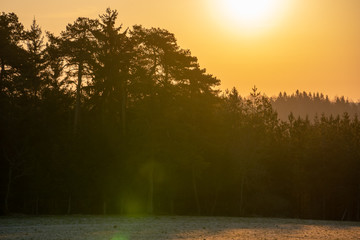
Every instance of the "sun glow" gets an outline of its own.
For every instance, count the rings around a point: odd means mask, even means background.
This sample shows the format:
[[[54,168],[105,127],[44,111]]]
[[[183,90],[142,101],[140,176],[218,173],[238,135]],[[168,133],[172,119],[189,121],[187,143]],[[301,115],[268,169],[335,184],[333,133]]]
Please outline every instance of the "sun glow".
[[[221,19],[226,20],[227,24],[231,23],[232,27],[236,26],[249,31],[256,31],[267,28],[271,27],[274,23],[281,15],[287,1],[283,0],[222,0],[220,1],[216,1],[215,8],[217,12],[221,11]]]

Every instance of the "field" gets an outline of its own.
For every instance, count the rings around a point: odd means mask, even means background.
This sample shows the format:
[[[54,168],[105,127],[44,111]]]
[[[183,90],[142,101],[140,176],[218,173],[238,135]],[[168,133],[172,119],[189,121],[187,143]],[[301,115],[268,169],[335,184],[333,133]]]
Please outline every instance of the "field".
[[[360,239],[360,223],[348,222],[322,221],[309,220],[287,219],[247,218],[213,217],[192,217],[172,216],[150,217],[130,217],[108,216],[77,216],[52,216],[30,217],[26,216],[8,217],[4,217],[0,218],[0,240],[20,239],[29,240],[31,239],[38,240],[78,240],[82,239],[99,240],[158,239],[248,239]]]

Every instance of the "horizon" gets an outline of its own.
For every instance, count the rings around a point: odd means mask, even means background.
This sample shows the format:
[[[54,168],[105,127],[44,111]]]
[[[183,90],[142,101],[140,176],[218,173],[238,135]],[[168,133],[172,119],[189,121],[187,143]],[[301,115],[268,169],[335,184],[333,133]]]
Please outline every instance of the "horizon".
[[[126,28],[138,24],[147,27],[157,27],[166,29],[175,35],[181,48],[188,49],[197,57],[202,68],[206,68],[208,72],[221,80],[220,90],[230,89],[235,86],[242,96],[247,96],[254,85],[269,97],[276,96],[281,92],[293,93],[297,90],[308,92],[317,92],[328,95],[330,99],[343,96],[354,102],[360,102],[359,85],[360,71],[358,67],[360,60],[360,32],[359,28],[360,12],[360,2],[355,0],[337,1],[328,1],[322,0],[315,2],[295,0],[285,6],[283,1],[277,1],[281,9],[273,9],[273,17],[269,15],[265,22],[240,23],[235,21],[243,21],[245,17],[253,21],[254,16],[246,16],[242,19],[237,16],[224,16],[232,14],[228,9],[219,7],[219,1],[199,1],[195,3],[188,0],[171,2],[161,0],[151,1],[136,0],[119,3],[111,0],[101,4],[94,1],[87,2],[84,8],[84,1],[71,2],[66,0],[55,4],[37,0],[30,3],[25,1],[11,2],[4,2],[2,11],[16,13],[25,28],[29,29],[31,22],[35,18],[44,32],[49,31],[57,35],[64,30],[67,24],[72,23],[79,17],[97,18],[108,6],[119,11],[118,22]],[[70,3],[72,4],[72,10],[67,10]],[[241,14],[240,10],[231,12]]]

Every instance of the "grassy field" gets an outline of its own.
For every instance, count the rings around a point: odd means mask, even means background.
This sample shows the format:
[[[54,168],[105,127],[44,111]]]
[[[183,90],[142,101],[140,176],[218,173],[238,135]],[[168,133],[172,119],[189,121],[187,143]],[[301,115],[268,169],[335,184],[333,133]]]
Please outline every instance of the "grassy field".
[[[15,217],[4,217],[0,218],[0,240],[6,240],[14,239],[35,240],[41,239],[52,240],[81,240],[85,239],[96,240],[161,239],[251,239],[360,239],[360,223],[348,222],[323,221],[290,219],[252,218],[208,217],[194,217],[172,216],[150,217],[130,217],[108,216],[44,216],[38,217],[19,216]]]

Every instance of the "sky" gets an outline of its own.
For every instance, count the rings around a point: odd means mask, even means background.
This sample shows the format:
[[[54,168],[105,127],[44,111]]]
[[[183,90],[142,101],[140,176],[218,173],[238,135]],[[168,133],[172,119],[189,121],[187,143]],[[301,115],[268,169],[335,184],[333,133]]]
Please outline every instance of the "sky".
[[[201,67],[220,79],[222,90],[236,87],[242,95],[246,96],[255,84],[261,92],[269,96],[276,96],[281,90],[291,94],[297,90],[309,92],[322,92],[331,98],[343,95],[354,101],[360,101],[360,0],[102,0],[63,0],[59,1],[43,0],[1,0],[0,11],[16,13],[27,29],[35,17],[43,31],[49,31],[58,35],[68,23],[72,23],[79,17],[97,18],[108,7],[119,11],[118,24],[128,27],[138,24],[148,27],[157,27],[164,28],[175,34],[181,48],[190,49],[193,55],[198,57]],[[256,2],[254,6],[249,6],[248,2]]]

